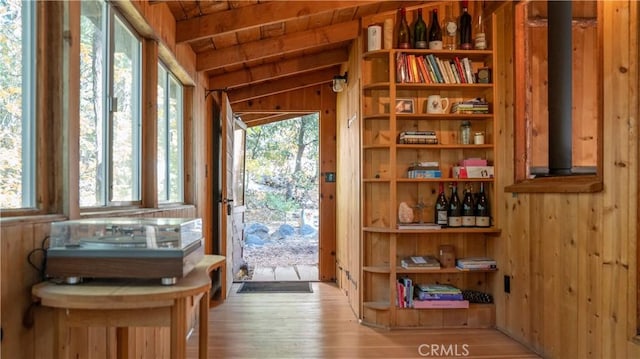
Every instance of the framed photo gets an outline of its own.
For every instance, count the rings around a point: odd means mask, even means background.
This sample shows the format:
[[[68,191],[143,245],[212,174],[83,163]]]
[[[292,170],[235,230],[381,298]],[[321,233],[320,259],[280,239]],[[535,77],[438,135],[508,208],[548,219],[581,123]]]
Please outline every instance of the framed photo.
[[[414,112],[414,99],[410,98],[397,98],[396,100],[395,113],[400,114],[413,114]]]

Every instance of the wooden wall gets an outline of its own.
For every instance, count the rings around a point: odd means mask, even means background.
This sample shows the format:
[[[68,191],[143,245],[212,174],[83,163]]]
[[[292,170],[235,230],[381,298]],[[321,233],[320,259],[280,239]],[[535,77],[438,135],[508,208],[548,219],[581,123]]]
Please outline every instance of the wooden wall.
[[[362,48],[361,36],[354,41],[350,50],[349,63],[342,69],[340,73],[348,72],[349,78],[346,90],[338,94],[337,105],[337,144],[339,151],[337,162],[337,239],[337,252],[336,261],[337,283],[349,298],[350,304],[358,317],[360,314],[359,299],[360,271],[360,176],[360,126],[361,122],[360,111],[360,58],[359,54]]]
[[[500,193],[497,208],[503,234],[494,243],[493,250],[501,271],[494,277],[497,327],[547,358],[640,358],[640,345],[631,341],[636,332],[638,212],[638,115],[639,72],[638,65],[638,4],[634,1],[608,1],[601,3],[604,8],[604,19],[600,24],[604,30],[604,190],[598,193],[552,194]],[[496,160],[501,169],[496,183],[499,188],[512,184],[514,176],[513,157],[514,113],[513,88],[513,39],[508,36],[513,33],[513,4],[508,4],[499,10],[497,29],[502,36],[498,45],[501,68],[498,74],[502,83],[495,108],[500,122],[499,147],[506,149]],[[511,293],[503,293],[503,275],[510,276]],[[582,101],[594,100],[583,96]]]

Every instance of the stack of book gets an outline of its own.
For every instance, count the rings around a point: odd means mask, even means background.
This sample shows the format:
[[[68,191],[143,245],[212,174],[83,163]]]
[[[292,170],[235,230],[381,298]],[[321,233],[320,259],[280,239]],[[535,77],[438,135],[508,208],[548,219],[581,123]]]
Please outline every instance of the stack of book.
[[[481,270],[493,270],[497,269],[497,265],[495,260],[487,257],[472,257],[468,258],[460,258],[456,260],[456,268],[460,270],[466,271]]]
[[[398,139],[398,144],[438,144],[438,140],[435,131],[429,130],[425,131],[406,131],[400,132]]]
[[[441,178],[442,176],[441,172],[438,168],[419,166],[409,166],[407,173],[407,178],[415,179],[424,178]]]
[[[460,114],[489,114],[489,105],[485,99],[480,98],[476,98],[471,100],[453,103],[451,110],[451,113]]]
[[[422,269],[430,269],[435,270],[440,269],[441,265],[437,258],[431,255],[427,255],[425,256],[412,256],[403,258],[400,262],[402,267],[408,269],[413,269],[417,268]]]
[[[416,300],[414,302],[414,308],[469,308],[469,302],[463,298],[462,291],[458,288],[454,286],[446,284],[416,284]]]
[[[420,162],[412,164],[408,169],[407,172],[407,178],[413,178],[411,179],[422,178],[441,178],[442,174],[438,162]]]
[[[413,283],[411,279],[411,278],[405,277],[398,279],[396,284],[397,296],[396,304],[398,308],[409,308],[413,307],[413,303],[414,303],[413,299],[414,293]]]

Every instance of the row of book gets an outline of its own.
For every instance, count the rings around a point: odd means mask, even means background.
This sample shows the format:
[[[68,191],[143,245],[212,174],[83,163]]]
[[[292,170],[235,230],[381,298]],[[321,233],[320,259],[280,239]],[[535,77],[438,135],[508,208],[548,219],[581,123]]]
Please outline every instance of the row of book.
[[[452,59],[441,59],[431,54],[422,56],[418,55],[402,53],[398,53],[396,60],[396,79],[398,83],[435,83],[458,84],[471,84],[476,82],[473,71],[473,61],[466,57],[461,59],[456,56]]]

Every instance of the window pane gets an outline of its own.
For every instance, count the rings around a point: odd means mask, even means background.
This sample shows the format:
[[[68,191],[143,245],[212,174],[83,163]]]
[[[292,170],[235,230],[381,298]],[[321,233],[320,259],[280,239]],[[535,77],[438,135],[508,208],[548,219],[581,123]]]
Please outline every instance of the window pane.
[[[157,119],[158,122],[157,127],[158,140],[157,138],[157,165],[158,187],[158,200],[162,202],[168,200],[167,158],[167,113],[166,109],[167,99],[167,72],[162,65],[158,65],[158,77],[157,104],[158,108]]]
[[[35,173],[35,123],[32,109],[34,105],[34,87],[35,69],[29,65],[33,62],[35,39],[35,29],[33,13],[33,3],[14,0],[0,0],[0,153],[0,208],[26,208],[35,206],[35,187],[34,183]]]
[[[139,193],[140,129],[140,89],[139,91],[141,45],[139,41],[117,17],[114,26],[114,47],[112,73],[113,88],[112,119],[111,129],[112,133],[111,154],[112,165],[110,178],[112,182],[111,195],[111,201],[136,201],[140,199]]]
[[[173,77],[169,77],[169,100],[168,123],[168,148],[169,188],[169,200],[173,202],[182,202],[182,170],[183,166],[182,161],[182,87]]]
[[[104,5],[103,1],[83,1],[81,7],[80,65],[80,167],[79,190],[80,206],[92,206],[103,205],[106,201],[105,166],[106,162],[104,149],[105,145],[105,111],[104,107],[105,87],[105,47],[106,36],[103,30],[105,26]]]

